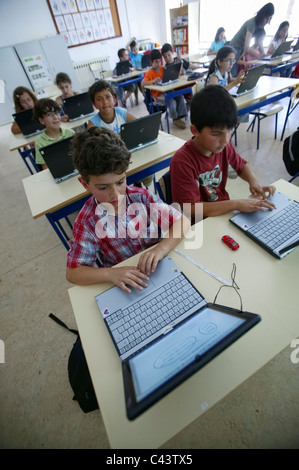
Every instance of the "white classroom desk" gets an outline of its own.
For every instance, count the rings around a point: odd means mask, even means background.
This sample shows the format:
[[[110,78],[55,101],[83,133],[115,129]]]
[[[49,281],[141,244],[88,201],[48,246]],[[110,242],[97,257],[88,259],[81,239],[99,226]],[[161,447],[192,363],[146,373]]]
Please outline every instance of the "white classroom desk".
[[[113,75],[105,78],[105,80],[114,83],[118,84],[117,83],[125,80],[128,81],[137,77],[144,74],[145,72],[151,68],[152,67],[148,67],[148,68],[142,70],[138,70],[136,69],[132,71],[127,74],[119,76]]]
[[[93,297],[111,286],[107,283],[90,286],[76,286],[69,289],[69,294],[94,386],[95,391],[110,443],[112,449],[134,449],[145,448],[154,449],[160,446],[223,398],[262,367],[299,335],[298,301],[297,301],[299,253],[298,248],[282,260],[278,260],[257,245],[229,222],[229,214],[209,218],[196,225],[196,231],[203,229],[203,246],[197,249],[186,250],[186,241],[179,243],[178,248],[229,282],[233,261],[236,265],[236,281],[239,287],[244,309],[261,315],[262,320],[248,332],[195,374],[133,421],[129,421],[126,416],[120,361]],[[205,297],[207,301],[213,301],[221,283],[176,253],[171,251],[170,255]],[[216,302],[239,309],[240,305],[238,295],[230,288],[223,288]],[[281,180],[275,183],[276,188],[293,198],[299,200],[299,188]],[[241,248],[233,253],[220,239],[225,234],[229,234],[239,242]],[[243,184],[239,190],[242,196],[248,196],[248,184]],[[137,265],[138,255],[122,264]]]
[[[53,212],[74,202],[88,194],[79,181],[77,177],[73,177],[61,183],[56,184],[49,170],[47,169],[22,179],[26,195],[33,218],[38,218],[45,214]],[[149,169],[173,154],[186,142],[184,140],[164,132],[160,130],[157,143],[132,153],[129,167],[126,173],[128,177],[145,169]]]
[[[28,145],[34,144],[35,140],[40,134],[38,134],[29,138],[25,138],[23,134],[21,133],[19,134],[11,134],[9,151],[12,151],[20,149],[27,146]],[[61,122],[61,127],[67,129],[74,129],[83,125],[88,122],[88,120],[93,116],[91,115],[92,116],[82,118],[72,122]]]

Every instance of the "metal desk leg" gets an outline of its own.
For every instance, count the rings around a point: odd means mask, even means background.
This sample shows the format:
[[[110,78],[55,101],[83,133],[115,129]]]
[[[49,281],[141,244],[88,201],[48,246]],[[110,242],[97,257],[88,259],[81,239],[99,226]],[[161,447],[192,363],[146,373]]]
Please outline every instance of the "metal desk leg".
[[[46,216],[49,222],[58,236],[62,243],[68,251],[70,247],[67,241],[69,239],[68,238],[64,230],[59,221],[55,222],[53,218],[52,217],[51,213],[47,213]]]
[[[292,99],[290,95],[290,97],[289,103],[288,107],[285,120],[282,133],[281,136],[281,140],[280,138],[281,142],[283,139],[286,126],[289,114],[290,114],[290,110]]]

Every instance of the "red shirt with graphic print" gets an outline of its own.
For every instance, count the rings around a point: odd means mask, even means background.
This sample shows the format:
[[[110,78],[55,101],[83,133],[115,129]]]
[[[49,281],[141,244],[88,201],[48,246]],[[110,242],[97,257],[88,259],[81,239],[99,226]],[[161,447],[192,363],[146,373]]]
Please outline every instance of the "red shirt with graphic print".
[[[229,195],[225,189],[227,181],[229,165],[235,170],[238,176],[247,162],[237,154],[231,142],[228,143],[222,152],[208,156],[202,155],[193,142],[193,138],[188,141],[176,152],[171,161],[170,169],[172,193],[172,201],[178,203],[182,206],[183,203],[210,202],[229,200]]]

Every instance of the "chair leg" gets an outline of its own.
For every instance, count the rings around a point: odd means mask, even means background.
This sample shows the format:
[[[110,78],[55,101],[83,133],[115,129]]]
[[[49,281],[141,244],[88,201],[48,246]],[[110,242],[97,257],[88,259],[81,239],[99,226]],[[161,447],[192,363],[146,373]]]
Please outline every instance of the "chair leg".
[[[260,133],[260,123],[261,119],[259,115],[258,118],[258,123],[257,138],[257,149],[259,149]]]
[[[251,132],[253,132],[255,126],[256,118],[257,120],[257,116],[256,114],[254,118],[247,129],[247,133],[251,128]]]
[[[276,113],[275,118],[275,131],[274,138],[276,141],[277,135],[277,131],[278,117],[278,113]]]

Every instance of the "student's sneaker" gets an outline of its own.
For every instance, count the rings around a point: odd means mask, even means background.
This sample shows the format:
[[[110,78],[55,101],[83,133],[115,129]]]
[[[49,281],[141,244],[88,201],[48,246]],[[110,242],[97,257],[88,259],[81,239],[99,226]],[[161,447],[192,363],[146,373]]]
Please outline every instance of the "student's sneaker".
[[[175,119],[174,121],[173,119],[173,124],[178,127],[182,129],[185,129],[186,127],[186,125],[184,121],[180,119]]]

